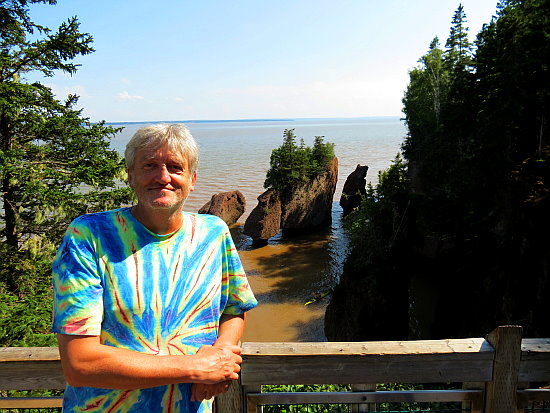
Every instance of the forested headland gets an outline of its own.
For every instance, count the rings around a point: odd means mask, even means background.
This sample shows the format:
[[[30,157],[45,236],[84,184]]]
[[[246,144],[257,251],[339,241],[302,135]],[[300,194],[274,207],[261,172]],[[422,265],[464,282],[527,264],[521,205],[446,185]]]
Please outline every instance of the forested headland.
[[[370,186],[360,207],[349,218],[347,224],[352,237],[350,253],[346,261],[344,274],[327,310],[325,326],[327,336],[333,340],[349,340],[468,337],[484,335],[498,325],[521,324],[527,337],[550,337],[550,325],[547,320],[550,303],[550,19],[550,0],[508,0],[499,2],[496,16],[482,28],[474,44],[468,42],[466,13],[461,5],[453,16],[449,37],[443,45],[435,38],[412,71],[403,102],[408,133],[401,153],[388,170],[380,174],[377,187]]]

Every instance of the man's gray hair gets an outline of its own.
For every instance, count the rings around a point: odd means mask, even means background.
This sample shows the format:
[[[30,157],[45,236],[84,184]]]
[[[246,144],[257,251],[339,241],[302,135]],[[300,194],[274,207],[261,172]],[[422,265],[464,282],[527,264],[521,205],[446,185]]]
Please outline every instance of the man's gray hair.
[[[191,173],[196,173],[198,166],[199,147],[187,127],[183,124],[154,124],[143,127],[137,130],[126,146],[125,153],[125,159],[127,168],[132,168],[134,165],[136,152],[141,149],[150,148],[157,149],[167,144],[169,149],[173,152],[179,155],[187,157],[188,162]]]

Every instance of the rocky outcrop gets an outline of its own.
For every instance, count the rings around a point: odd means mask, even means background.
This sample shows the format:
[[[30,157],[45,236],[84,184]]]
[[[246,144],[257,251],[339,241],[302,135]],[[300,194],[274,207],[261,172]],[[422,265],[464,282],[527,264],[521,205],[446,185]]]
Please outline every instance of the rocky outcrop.
[[[340,206],[342,207],[344,216],[348,214],[360,204],[362,198],[366,192],[366,180],[365,178],[368,170],[368,166],[363,166],[358,164],[355,170],[347,178],[343,187],[342,194],[340,200]]]
[[[230,192],[223,192],[212,196],[211,200],[204,205],[198,212],[200,214],[208,214],[217,216],[224,220],[228,226],[234,225],[243,214],[246,206],[246,201],[244,195],[239,191],[232,191]]]
[[[251,212],[244,225],[243,233],[249,236],[255,240],[266,240],[277,234],[279,232],[281,220],[281,202],[277,192],[272,189],[269,189],[258,197],[258,204]]]
[[[277,234],[280,229],[288,230],[316,228],[331,223],[332,202],[336,186],[338,174],[338,161],[335,156],[324,173],[306,183],[280,191],[269,189],[257,198],[259,202],[246,220],[243,232],[257,241],[267,239]]]

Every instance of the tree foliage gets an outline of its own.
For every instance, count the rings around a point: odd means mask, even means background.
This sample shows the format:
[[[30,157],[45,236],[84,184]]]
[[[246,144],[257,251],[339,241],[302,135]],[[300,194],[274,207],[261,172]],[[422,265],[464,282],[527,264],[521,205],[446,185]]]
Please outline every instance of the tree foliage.
[[[378,172],[378,183],[375,187],[372,183],[368,183],[366,193],[359,207],[354,210],[346,219],[345,224],[351,236],[351,247],[354,252],[352,256],[355,266],[367,267],[376,263],[385,258],[390,251],[395,245],[402,231],[403,220],[407,204],[408,181],[406,164],[400,154],[398,153],[387,170]]]
[[[325,143],[322,136],[316,136],[313,147],[308,147],[302,139],[299,146],[296,142],[296,137],[294,133],[294,129],[285,129],[283,136],[283,144],[278,148],[272,150],[270,161],[270,167],[267,172],[264,187],[280,190],[302,183],[307,182],[325,171],[330,162],[334,157],[334,144],[330,143]]]
[[[59,101],[48,87],[40,83],[26,81],[29,72],[39,72],[50,77],[57,71],[73,74],[78,68],[74,58],[93,52],[91,35],[79,31],[79,24],[76,18],[70,18],[55,31],[33,22],[29,15],[29,5],[36,3],[56,4],[56,0],[0,0],[0,178],[1,192],[0,213],[2,220],[0,231],[0,290],[12,311],[3,313],[0,323],[0,342],[6,342],[7,336],[18,337],[13,331],[8,336],[6,329],[17,315],[17,308],[24,309],[28,301],[36,298],[36,294],[48,297],[49,276],[52,257],[68,222],[78,215],[117,206],[131,200],[130,191],[116,187],[123,177],[124,164],[117,152],[109,148],[109,140],[118,130],[101,123],[91,123],[76,106],[79,99],[70,94],[65,101]],[[43,324],[43,319],[37,315],[37,324]],[[19,339],[25,340],[25,333]]]
[[[352,251],[346,265],[351,274],[364,274],[377,257],[379,277],[390,278],[398,273],[410,278],[416,273],[431,280],[433,289],[439,294],[434,317],[433,338],[482,334],[499,324],[514,323],[524,324],[526,334],[533,336],[549,334],[548,324],[543,320],[550,294],[546,281],[547,275],[550,221],[547,213],[550,202],[550,132],[548,125],[550,96],[550,0],[508,0],[500,2],[497,15],[479,33],[474,44],[468,42],[465,12],[461,5],[453,16],[450,34],[443,49],[435,38],[417,67],[410,71],[410,79],[403,101],[408,134],[403,145],[408,188],[387,205],[385,197],[380,197],[388,183],[382,179],[376,188],[371,187],[351,226],[354,239]],[[373,291],[373,269],[369,268],[369,291]],[[384,295],[386,290],[380,290],[368,299],[378,303],[374,295]],[[400,222],[398,238],[394,237],[396,222]],[[449,296],[448,291],[454,291],[456,299]]]

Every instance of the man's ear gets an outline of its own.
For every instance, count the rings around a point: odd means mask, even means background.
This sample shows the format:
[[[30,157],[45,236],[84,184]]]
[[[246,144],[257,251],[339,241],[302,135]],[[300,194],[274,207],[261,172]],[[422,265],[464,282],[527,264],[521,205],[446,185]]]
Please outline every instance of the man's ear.
[[[132,188],[133,190],[133,173],[130,168],[127,168],[126,171],[127,173],[128,183],[131,189]]]
[[[197,176],[196,172],[194,172],[191,177],[191,183],[189,188],[190,192],[194,191],[196,183],[197,177]]]

